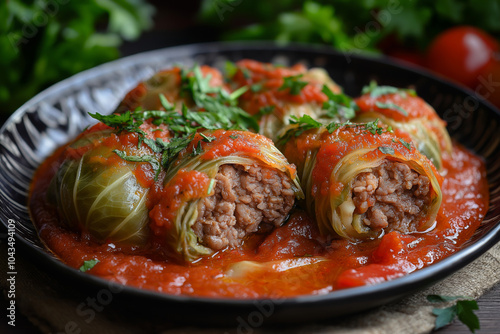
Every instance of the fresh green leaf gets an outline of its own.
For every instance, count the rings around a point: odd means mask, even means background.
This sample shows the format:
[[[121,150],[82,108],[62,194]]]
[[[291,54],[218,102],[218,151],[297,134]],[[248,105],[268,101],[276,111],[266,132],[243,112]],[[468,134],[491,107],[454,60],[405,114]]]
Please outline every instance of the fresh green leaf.
[[[254,116],[254,118],[258,120],[263,116],[271,114],[274,111],[275,107],[274,105],[268,105],[270,106],[265,106],[260,108],[258,112]]]
[[[391,86],[378,86],[376,81],[372,80],[368,86],[363,87],[362,94],[367,94],[369,93],[371,98],[377,98],[384,95],[393,94],[398,94],[404,97],[408,95],[412,96],[416,96],[415,90],[411,89],[404,89]]]
[[[279,91],[287,89],[289,89],[290,96],[291,95],[296,95],[300,94],[301,90],[309,83],[307,81],[303,81],[299,80],[303,75],[304,74],[300,74],[298,75],[284,77],[284,82],[282,86],[278,89]]]
[[[375,119],[374,121],[363,124],[364,130],[365,130],[373,134],[373,135],[377,134],[379,135],[383,133],[384,132],[384,128],[379,126],[378,127],[379,119]]]
[[[212,136],[208,136],[202,133],[200,133],[200,136],[204,139],[201,139],[205,142],[209,143],[216,139],[216,138]]]
[[[400,139],[399,140],[403,146],[405,146],[410,152],[411,150],[411,143],[404,141],[406,140]]]
[[[476,329],[480,329],[480,325],[479,320],[477,316],[473,311],[478,310],[478,306],[476,300],[459,300],[456,305],[457,313],[459,320],[467,326],[472,333],[474,333]]]
[[[146,162],[150,164],[155,172],[156,178],[155,176],[155,180],[159,174],[160,170],[161,170],[159,161],[157,160],[155,156],[151,155],[131,156],[127,155],[127,153],[123,151],[117,150],[116,149],[112,151],[117,154],[120,158],[126,161],[133,162]]]
[[[385,103],[378,101],[376,101],[375,104],[378,108],[385,109],[389,109],[397,111],[401,114],[405,116],[408,116],[408,112],[406,110],[399,106],[393,103]]]
[[[458,319],[467,326],[472,333],[474,333],[476,329],[480,329],[480,325],[478,317],[473,311],[478,309],[477,301],[466,299],[469,297],[459,296],[450,296],[432,295],[428,295],[427,300],[433,303],[445,303],[457,300],[457,301],[454,305],[444,308],[434,308],[432,312],[436,316],[435,329],[441,328],[449,324],[458,316]]]
[[[224,69],[226,71],[224,71],[227,77],[231,79],[231,77],[232,79],[238,70],[238,68],[235,63],[230,61],[226,61]]]
[[[203,154],[203,150],[201,144],[201,139],[194,148],[193,146],[192,156],[196,156],[201,154],[202,152]]]
[[[395,152],[393,148],[392,147],[380,146],[382,147],[378,147],[378,150],[384,154],[393,155],[395,154]]]
[[[250,88],[252,92],[256,93],[261,91],[263,87],[263,85],[259,83],[255,84],[252,84]]]
[[[359,108],[353,99],[346,95],[341,93],[339,94],[333,93],[327,85],[323,85],[322,92],[328,97],[328,101],[324,102],[322,108],[327,111],[327,116],[331,118],[341,116],[346,119],[351,119],[355,117],[356,112]]]
[[[78,269],[82,272],[85,272],[91,269],[99,262],[101,262],[97,259],[92,259],[90,260],[84,261],[83,265]]]
[[[174,105],[170,103],[166,97],[165,98],[164,94],[159,94],[159,96],[161,104],[166,111],[173,111],[174,109]]]

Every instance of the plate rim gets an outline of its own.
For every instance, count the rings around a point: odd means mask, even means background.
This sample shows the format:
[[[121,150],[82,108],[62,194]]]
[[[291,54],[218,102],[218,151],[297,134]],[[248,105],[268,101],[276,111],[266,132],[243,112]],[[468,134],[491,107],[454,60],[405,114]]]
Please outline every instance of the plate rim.
[[[123,285],[123,291],[140,297],[162,301],[188,303],[211,304],[215,303],[227,306],[251,306],[254,301],[264,300],[274,302],[283,307],[297,305],[304,305],[348,299],[361,295],[369,296],[405,288],[412,286],[411,292],[421,289],[417,285],[429,285],[446,278],[451,274],[463,268],[484,254],[500,240],[500,225],[497,221],[495,226],[477,240],[438,262],[399,278],[373,285],[337,290],[321,295],[305,295],[282,298],[252,298],[248,299],[203,297],[184,295],[174,295]],[[284,45],[267,41],[255,41],[251,42],[219,42],[197,43],[163,48],[139,53],[102,64],[76,74],[49,87],[36,95],[19,107],[7,120],[0,129],[0,135],[6,131],[7,127],[18,122],[27,111],[38,103],[48,98],[62,89],[67,89],[93,78],[103,76],[114,71],[121,66],[132,65],[142,58],[151,60],[167,53],[175,55],[204,53],[245,50],[246,51],[262,49],[273,51],[291,52],[295,51],[306,52],[328,55],[342,55],[342,52],[327,46],[303,43],[291,43]],[[405,64],[391,62],[389,58],[352,54],[351,57],[361,60],[379,63],[405,71],[410,71],[451,87],[464,95],[471,96],[474,92],[451,81],[436,75],[425,69]],[[100,277],[83,273],[76,269],[69,266],[36,247],[16,233],[16,240],[20,240],[30,250],[51,263],[56,269],[80,278],[97,286],[107,286],[110,281]],[[478,99],[479,103],[491,110],[500,116],[500,111],[485,99]],[[435,275],[442,274],[443,277],[436,279]],[[2,219],[2,225],[7,226],[7,222]]]

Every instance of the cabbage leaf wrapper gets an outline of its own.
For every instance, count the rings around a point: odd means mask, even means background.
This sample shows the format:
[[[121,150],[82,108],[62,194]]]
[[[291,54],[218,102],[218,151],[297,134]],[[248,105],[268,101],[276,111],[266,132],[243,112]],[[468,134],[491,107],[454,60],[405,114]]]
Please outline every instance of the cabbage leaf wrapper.
[[[283,152],[290,162],[296,164],[305,194],[307,211],[315,218],[321,233],[352,239],[377,238],[388,232],[395,230],[405,233],[429,231],[434,225],[442,199],[441,184],[443,179],[432,163],[413,146],[407,133],[396,130],[394,132],[374,123],[340,125],[335,129],[324,127],[303,132],[298,136],[292,136],[286,144]]]
[[[335,114],[328,114],[323,107],[329,100],[328,96],[323,92],[325,85],[327,90],[333,94],[340,94],[342,90],[330,77],[324,69],[318,68],[308,69],[301,64],[287,67],[245,59],[236,63],[230,74],[230,83],[232,90],[244,87],[250,88],[241,96],[239,106],[259,120],[260,133],[276,142],[281,129],[289,125],[290,116],[300,117],[306,115],[328,124],[334,120],[350,119],[353,115],[348,117],[341,111],[345,108],[340,107]]]
[[[140,83],[125,95],[124,99],[120,103],[115,112],[120,113],[141,108],[144,110],[163,110],[165,109],[160,96],[163,95],[169,103],[176,107],[176,110],[180,110],[183,103],[189,108],[194,107],[195,103],[190,95],[183,91],[182,69],[179,67],[172,67],[172,68],[160,71],[156,73],[148,79]],[[199,77],[207,79],[209,87],[216,88],[224,86],[224,81],[221,73],[216,69],[205,65],[197,68],[198,73],[196,73]],[[193,77],[193,72],[186,74]]]
[[[144,244],[149,237],[147,198],[154,175],[150,163],[141,161],[127,161],[118,156],[114,151],[120,150],[129,156],[139,156],[151,158],[153,153],[145,144],[138,148],[137,133],[119,133],[99,122],[93,127],[85,131],[64,149],[61,156],[62,162],[49,187],[47,195],[50,201],[56,204],[62,218],[61,222],[71,229],[90,234],[98,243],[111,242],[123,245],[137,246]],[[155,132],[156,136],[161,133]]]
[[[446,123],[439,117],[434,109],[422,99],[411,92],[402,90],[395,92],[381,95],[369,93],[364,94],[356,100],[359,110],[355,119],[356,122],[370,122],[377,119],[390,126],[404,131],[408,133],[420,152],[429,158],[439,171],[442,167],[442,156],[444,152],[451,153],[452,149],[452,143],[446,128]],[[384,87],[395,88],[388,86],[379,86]]]
[[[150,214],[152,230],[157,237],[166,241],[168,246],[187,261],[193,261],[200,257],[228,247],[238,247],[248,235],[258,231],[266,231],[263,225],[270,228],[282,225],[293,205],[296,197],[303,197],[295,167],[287,162],[283,155],[268,138],[248,131],[224,130],[217,130],[197,133],[192,141],[166,171],[162,187],[157,187],[152,197],[155,201]]]

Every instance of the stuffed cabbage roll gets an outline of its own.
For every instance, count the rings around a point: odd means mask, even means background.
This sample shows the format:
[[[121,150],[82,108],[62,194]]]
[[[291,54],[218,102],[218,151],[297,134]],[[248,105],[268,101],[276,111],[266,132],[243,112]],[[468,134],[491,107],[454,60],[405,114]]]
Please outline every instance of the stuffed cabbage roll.
[[[332,80],[324,69],[314,68],[307,70],[301,63],[290,67],[284,67],[252,60],[241,60],[228,69],[231,88],[236,89],[243,87],[250,87],[240,98],[240,107],[259,119],[260,133],[276,141],[278,134],[282,128],[289,124],[290,116],[300,117],[304,115],[308,115],[317,120],[325,119],[326,124],[335,119],[342,120],[354,117],[353,109],[354,105],[349,98],[341,93],[341,88]]]
[[[186,260],[191,261],[201,256],[229,247],[240,246],[247,235],[258,231],[265,232],[284,223],[294,204],[295,198],[302,195],[294,166],[289,164],[268,138],[248,131],[236,131],[216,130],[198,133],[188,146],[170,166],[166,172],[162,188],[157,188],[152,196],[155,203],[150,214],[152,230],[158,238],[166,240],[170,246]]]
[[[115,111],[117,113],[122,113],[130,110],[132,111],[139,107],[145,110],[164,110],[164,104],[159,96],[163,95],[169,103],[176,106],[179,111],[182,104],[192,108],[197,102],[193,100],[193,96],[187,92],[190,78],[196,77],[199,83],[204,83],[206,87],[201,87],[204,89],[214,88],[219,89],[225,88],[222,74],[216,69],[205,65],[200,67],[195,67],[188,70],[184,70],[179,67],[175,67],[161,71],[155,74],[149,79],[138,84],[135,88],[128,92]]]
[[[439,170],[442,166],[442,154],[446,152],[450,153],[452,149],[451,141],[448,133],[446,129],[446,123],[441,120],[433,108],[422,99],[417,96],[414,91],[406,89],[400,89],[389,86],[378,86],[374,82],[363,90],[363,95],[355,100],[359,109],[355,122],[369,122],[379,119],[384,123],[407,132],[415,143],[418,150],[429,158]]]
[[[284,153],[291,163],[296,164],[301,177],[308,211],[315,218],[322,234],[335,234],[341,237],[355,239],[374,238],[390,231],[398,231],[405,233],[426,231],[433,226],[442,200],[442,193],[440,187],[441,177],[431,162],[411,144],[411,139],[406,133],[398,131],[392,132],[381,124],[373,122],[364,124],[343,124],[333,123],[328,126],[306,131],[297,136],[292,135],[285,146]]]
[[[119,133],[100,122],[84,132],[61,152],[61,164],[51,183],[48,192],[49,199],[56,205],[61,216],[63,224],[71,229],[87,233],[97,242],[111,242],[130,245],[141,245],[149,238],[147,198],[155,174],[149,161],[154,154],[147,145],[138,146],[138,133],[132,132]],[[168,138],[168,133],[163,126],[149,126],[145,124],[140,127],[149,138]],[[134,161],[139,156],[143,157],[141,161]],[[162,130],[152,132],[153,129]]]

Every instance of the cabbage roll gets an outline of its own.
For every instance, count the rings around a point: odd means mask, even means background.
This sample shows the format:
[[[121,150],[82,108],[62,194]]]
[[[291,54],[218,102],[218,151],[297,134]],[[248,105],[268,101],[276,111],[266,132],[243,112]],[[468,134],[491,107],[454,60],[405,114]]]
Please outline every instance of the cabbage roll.
[[[228,71],[230,85],[233,90],[243,87],[250,87],[240,98],[240,107],[249,113],[259,119],[260,133],[275,141],[280,130],[288,124],[291,116],[300,117],[304,115],[308,115],[317,120],[325,119],[326,124],[335,119],[340,120],[348,119],[354,116],[353,109],[354,103],[351,104],[350,99],[341,93],[341,88],[332,80],[324,69],[314,68],[307,70],[301,63],[290,67],[284,67],[252,60],[242,60],[231,66]]]
[[[355,122],[369,122],[379,119],[384,123],[407,132],[411,137],[420,152],[428,157],[440,171],[442,165],[442,154],[445,152],[451,153],[452,147],[451,140],[446,129],[446,123],[440,119],[435,110],[421,98],[416,95],[414,91],[406,89],[400,89],[389,86],[377,86],[374,82],[363,90],[363,95],[355,100],[359,108]]]
[[[176,110],[180,110],[181,105],[184,104],[190,108],[196,106],[196,101],[193,100],[193,96],[185,91],[187,78],[196,76],[198,81],[202,82],[206,79],[207,88],[222,88],[228,90],[224,86],[224,81],[221,73],[216,69],[205,65],[200,67],[195,67],[189,70],[184,70],[179,67],[174,67],[157,73],[147,80],[139,83],[135,88],[128,92],[115,111],[117,113],[123,113],[130,110],[133,111],[139,108],[146,110],[165,110],[163,101],[161,99],[161,94],[165,97],[167,101],[176,107]]]
[[[163,188],[158,188],[152,196],[155,202],[150,214],[152,230],[157,238],[166,240],[168,245],[189,261],[225,248],[239,246],[249,234],[256,232],[265,232],[284,223],[293,206],[296,196],[301,197],[302,193],[294,166],[289,164],[268,138],[248,131],[224,130],[216,130],[197,133],[189,145],[167,169],[163,183]]]
[[[99,123],[84,132],[61,152],[61,164],[50,185],[48,192],[49,198],[57,207],[65,226],[71,229],[87,233],[97,242],[110,242],[127,245],[142,245],[149,238],[147,198],[154,176],[152,164],[157,158],[147,145],[138,146],[138,133],[125,132],[119,133],[106,125]],[[168,131],[149,131],[143,126],[148,138],[168,138]],[[136,156],[142,156],[142,161],[133,161]],[[166,130],[160,126],[155,129]]]
[[[297,136],[291,135],[285,146],[284,153],[291,163],[296,164],[305,194],[307,210],[314,217],[322,234],[331,234],[350,239],[377,238],[389,231],[399,231],[403,233],[422,232],[433,227],[442,199],[440,186],[442,178],[431,162],[414,147],[408,134],[397,130],[393,131],[376,122],[361,124],[342,124],[336,123],[303,132]]]

